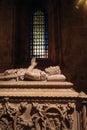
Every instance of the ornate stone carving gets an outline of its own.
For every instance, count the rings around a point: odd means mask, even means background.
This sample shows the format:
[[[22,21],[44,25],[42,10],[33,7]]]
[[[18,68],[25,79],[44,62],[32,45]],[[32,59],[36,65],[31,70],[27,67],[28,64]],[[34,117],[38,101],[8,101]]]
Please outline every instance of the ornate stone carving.
[[[73,122],[73,116],[75,104],[73,103],[64,104],[60,104],[56,103],[57,104],[47,103],[39,103],[35,102],[29,103],[29,102],[11,103],[7,100],[9,99],[5,99],[2,104],[1,102],[0,105],[0,130],[72,130]]]

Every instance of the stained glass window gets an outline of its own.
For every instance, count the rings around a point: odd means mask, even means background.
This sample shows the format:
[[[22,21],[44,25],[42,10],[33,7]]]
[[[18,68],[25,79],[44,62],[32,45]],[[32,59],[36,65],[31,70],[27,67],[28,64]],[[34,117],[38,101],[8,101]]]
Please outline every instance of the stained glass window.
[[[45,11],[37,10],[38,11],[34,12],[32,20],[32,30],[30,38],[30,55],[31,59],[32,57],[39,58],[48,58],[48,20],[47,15],[43,12]]]

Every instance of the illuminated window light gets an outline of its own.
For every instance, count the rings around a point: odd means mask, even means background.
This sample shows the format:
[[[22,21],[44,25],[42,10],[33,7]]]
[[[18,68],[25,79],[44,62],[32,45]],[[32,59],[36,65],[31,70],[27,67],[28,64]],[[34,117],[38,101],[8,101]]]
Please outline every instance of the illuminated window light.
[[[34,12],[32,22],[32,32],[30,36],[30,58],[34,57],[37,58],[48,58],[48,22],[47,15],[44,15],[46,14],[42,11],[40,10],[36,10],[38,11]]]

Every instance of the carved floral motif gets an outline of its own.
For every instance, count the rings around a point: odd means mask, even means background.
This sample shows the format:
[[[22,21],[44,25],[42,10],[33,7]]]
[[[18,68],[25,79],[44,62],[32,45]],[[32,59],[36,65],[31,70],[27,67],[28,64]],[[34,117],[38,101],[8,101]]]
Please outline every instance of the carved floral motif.
[[[57,104],[43,103],[37,103],[21,102],[18,104],[8,102],[8,100],[5,100],[4,102],[0,104],[0,130],[72,130],[73,120],[73,116],[75,104],[73,103],[65,104],[61,104],[55,103]]]

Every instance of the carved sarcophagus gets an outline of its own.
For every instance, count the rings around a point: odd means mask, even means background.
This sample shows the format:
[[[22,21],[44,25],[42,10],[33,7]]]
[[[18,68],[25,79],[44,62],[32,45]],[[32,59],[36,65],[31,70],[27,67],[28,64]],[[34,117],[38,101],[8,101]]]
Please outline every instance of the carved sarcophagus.
[[[87,97],[84,93],[80,93],[76,92],[73,88],[73,84],[69,82],[61,82],[33,81],[1,81],[0,84],[0,130],[87,130]]]

